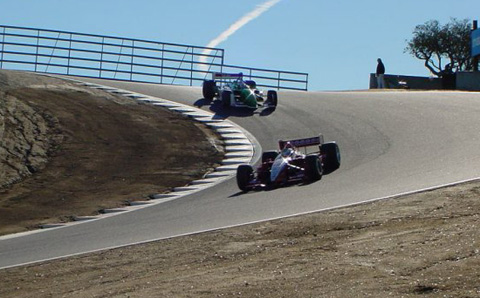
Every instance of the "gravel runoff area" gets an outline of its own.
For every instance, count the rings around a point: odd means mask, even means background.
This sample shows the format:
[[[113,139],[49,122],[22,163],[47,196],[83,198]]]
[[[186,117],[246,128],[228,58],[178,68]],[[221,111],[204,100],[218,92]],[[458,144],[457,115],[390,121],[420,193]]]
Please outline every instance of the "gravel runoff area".
[[[480,297],[480,233],[479,229],[480,181],[465,183],[415,194],[326,211],[147,243],[29,265],[0,270],[0,297],[356,297]],[[75,177],[74,169],[80,166],[63,155],[87,153],[69,142],[91,144],[90,140],[76,140],[76,128],[68,127],[61,114],[70,114],[72,119],[82,119],[80,129],[93,131],[118,122],[91,123],[89,102],[99,111],[111,96],[94,94],[74,86],[59,89],[60,81],[40,82],[46,79],[30,75],[23,82],[10,77],[25,75],[0,72],[2,154],[0,227],[5,228],[5,217],[17,208],[26,208],[23,201],[28,199],[28,192],[56,187],[52,191],[63,193],[61,186],[66,187],[64,194],[56,197],[58,209],[63,210],[62,200],[75,198],[79,205],[90,205],[92,201],[76,195],[78,186],[87,178]],[[9,130],[8,118],[12,111],[4,105],[15,98],[26,106],[17,103],[17,110],[35,109],[35,117],[26,122],[37,123],[36,134],[43,131],[51,131],[48,138],[37,136],[33,145],[49,143],[35,155],[23,159],[25,163],[23,170],[4,172],[5,158],[4,138]],[[127,181],[119,184],[135,185],[139,176],[157,175],[156,171],[140,173],[126,166],[120,179],[115,176],[103,177],[103,172],[97,172],[87,167],[99,182],[93,190],[101,192],[104,184],[108,186],[110,180]],[[109,146],[114,140],[103,140],[104,136],[100,133],[96,142],[104,144],[108,154],[100,154],[95,163],[100,163],[115,151],[128,153],[129,149]],[[120,205],[127,198],[137,198],[153,190],[140,187],[126,190],[118,195]],[[140,135],[136,129],[122,136],[124,146],[130,146],[128,141],[138,143],[142,135],[155,128],[148,124]],[[70,104],[61,105],[72,93],[78,95],[77,100],[85,107],[86,115],[79,109],[69,113]],[[50,110],[29,97],[38,98],[57,97],[58,111]],[[118,112],[122,119],[132,117],[137,111],[126,110],[126,104],[116,103],[117,99],[109,100],[119,106]],[[9,195],[15,189],[25,189],[25,196],[16,197]],[[47,180],[58,176],[70,178],[59,184]],[[51,165],[57,172],[57,176],[45,176]],[[59,212],[51,216],[69,218],[72,214]],[[206,141],[204,149],[196,148],[192,150],[213,150],[210,142]],[[47,157],[43,163],[35,159],[43,153]],[[174,155],[165,155],[161,160],[175,159]],[[169,115],[172,122],[185,120]],[[205,133],[200,129],[199,136],[206,140]],[[102,96],[101,103],[91,97]],[[155,109],[149,105],[142,105],[147,110]],[[99,204],[94,203],[93,210],[98,210]],[[28,228],[36,221],[27,221]],[[212,164],[198,166],[208,169]],[[151,185],[151,181],[138,184]]]

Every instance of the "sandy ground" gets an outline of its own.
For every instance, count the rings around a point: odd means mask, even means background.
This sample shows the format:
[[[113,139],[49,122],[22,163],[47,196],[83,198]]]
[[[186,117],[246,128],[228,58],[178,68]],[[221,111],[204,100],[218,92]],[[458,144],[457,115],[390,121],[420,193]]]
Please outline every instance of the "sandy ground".
[[[20,267],[0,270],[0,297],[480,297],[480,233],[479,229],[480,181],[468,183],[412,195],[323,212],[194,235],[186,236]],[[14,185],[22,185],[24,180],[19,180]],[[25,179],[37,176],[35,172]],[[54,157],[47,164],[54,162]]]

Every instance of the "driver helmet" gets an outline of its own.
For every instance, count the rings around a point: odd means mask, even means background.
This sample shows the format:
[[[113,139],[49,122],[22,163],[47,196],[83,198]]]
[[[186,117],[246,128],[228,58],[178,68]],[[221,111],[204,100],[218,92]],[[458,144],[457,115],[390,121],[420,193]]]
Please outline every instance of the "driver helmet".
[[[238,79],[236,82],[237,89],[238,88],[244,88],[245,86],[245,85],[242,79]]]
[[[283,149],[282,150],[282,156],[284,156],[284,157],[292,155],[294,151],[294,147],[293,146],[290,142],[286,142],[286,144],[285,144]]]

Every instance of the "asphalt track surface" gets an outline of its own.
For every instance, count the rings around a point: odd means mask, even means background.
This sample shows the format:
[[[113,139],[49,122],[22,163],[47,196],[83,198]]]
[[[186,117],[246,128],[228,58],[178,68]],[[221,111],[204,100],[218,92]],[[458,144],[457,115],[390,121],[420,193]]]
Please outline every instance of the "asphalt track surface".
[[[7,267],[135,243],[171,237],[203,231],[337,207],[480,177],[480,93],[459,92],[373,91],[343,92],[303,92],[285,91],[279,92],[279,105],[275,111],[249,113],[243,110],[224,110],[218,104],[210,105],[202,99],[201,87],[183,87],[85,79],[89,81],[201,107],[238,124],[254,135],[264,150],[276,149],[278,139],[309,137],[322,133],[327,141],[336,141],[339,145],[342,157],[342,164],[339,170],[323,177],[321,181],[307,185],[297,185],[273,190],[241,193],[232,179],[191,195],[135,211],[71,226],[34,233],[19,237],[9,237],[0,239],[0,268]]]

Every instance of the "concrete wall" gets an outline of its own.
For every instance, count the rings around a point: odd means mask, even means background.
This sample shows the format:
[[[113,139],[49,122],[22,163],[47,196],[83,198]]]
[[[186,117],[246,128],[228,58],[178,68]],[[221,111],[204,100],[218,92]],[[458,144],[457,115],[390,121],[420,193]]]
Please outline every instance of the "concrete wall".
[[[458,72],[457,75],[456,82],[457,90],[476,91],[480,91],[480,72]]]
[[[412,76],[392,75],[385,75],[386,88],[393,89],[408,89],[431,90],[453,89],[457,90],[474,91],[480,91],[480,72],[460,72],[456,74],[456,77],[452,77],[453,81],[446,82],[440,78],[433,78]],[[369,88],[373,89],[377,88],[377,82],[375,74],[370,74],[370,81]]]
[[[387,74],[385,76],[385,82],[386,88],[395,89],[424,89],[428,90],[443,89],[441,79],[437,78],[433,78],[413,76],[407,76]],[[373,89],[377,88],[377,81],[374,73],[370,74],[370,84],[369,88]]]

